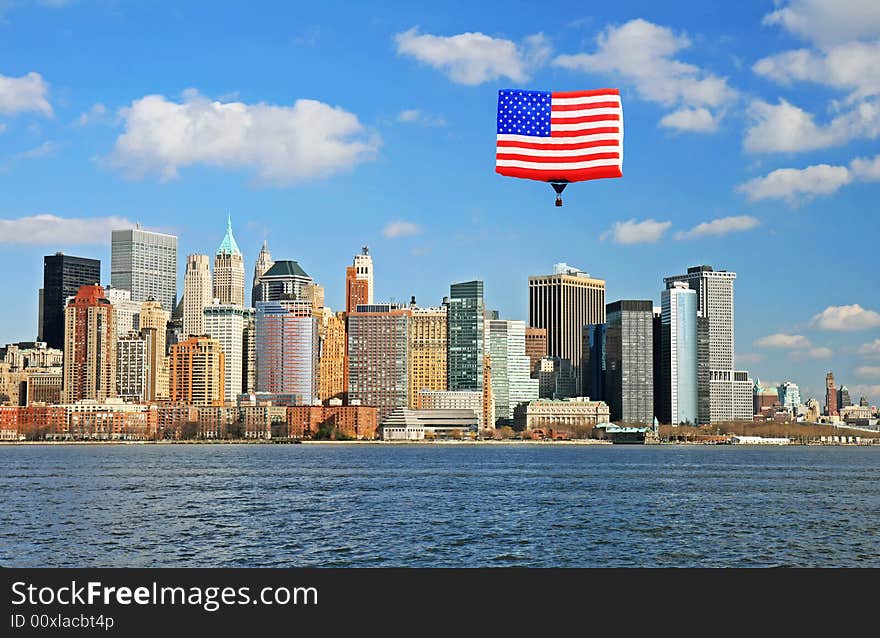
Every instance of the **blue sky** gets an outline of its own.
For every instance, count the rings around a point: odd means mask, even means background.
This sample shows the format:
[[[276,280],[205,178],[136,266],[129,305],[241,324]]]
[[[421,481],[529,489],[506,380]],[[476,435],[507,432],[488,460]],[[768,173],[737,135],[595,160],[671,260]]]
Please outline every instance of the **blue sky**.
[[[374,253],[377,298],[437,303],[453,281],[483,278],[489,305],[509,318],[527,318],[527,276],[550,272],[554,262],[565,261],[607,280],[608,300],[649,297],[658,304],[663,277],[701,263],[736,272],[737,363],[765,381],[798,381],[808,396],[820,393],[828,368],[858,396],[880,401],[880,278],[877,274],[880,186],[880,7],[875,1],[692,2],[545,3],[485,2],[478,16],[471,3],[322,3],[320,9],[261,1],[196,3],[70,0],[0,0],[0,268],[5,274],[7,309],[0,313],[0,342],[34,339],[43,255],[59,251],[101,259],[105,284],[109,279],[109,230],[133,222],[180,235],[180,266],[188,252],[213,253],[222,238],[228,211],[250,272],[264,237],[276,259],[295,259],[326,288],[328,305],[342,307],[344,268],[363,243]],[[625,119],[624,177],[570,186],[560,210],[548,186],[494,174],[495,105],[498,88],[571,90],[620,87]]]

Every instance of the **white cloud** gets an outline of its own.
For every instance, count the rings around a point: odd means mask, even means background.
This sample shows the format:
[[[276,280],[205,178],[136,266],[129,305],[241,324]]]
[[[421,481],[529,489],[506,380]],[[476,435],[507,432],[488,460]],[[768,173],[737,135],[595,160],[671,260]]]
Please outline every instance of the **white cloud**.
[[[797,36],[821,46],[826,46],[857,39],[880,36],[880,4],[873,0],[790,0],[780,8],[764,16],[762,23],[766,25],[777,25]]]
[[[803,354],[806,358],[815,359],[827,359],[833,357],[833,352],[830,348],[824,347],[817,347],[810,350]]]
[[[517,82],[527,81],[532,72],[545,63],[550,54],[550,47],[544,35],[540,33],[528,36],[520,45],[508,39],[495,38],[479,32],[469,32],[451,36],[441,36],[419,33],[418,28],[414,27],[406,31],[395,35],[398,55],[410,56],[443,72],[454,82],[467,85],[475,85],[504,78]]]
[[[134,226],[133,222],[121,217],[114,216],[97,218],[65,218],[50,214],[40,214],[16,219],[0,219],[0,243],[42,245],[57,245],[94,244],[105,243],[112,230]]]
[[[35,159],[45,157],[51,154],[57,150],[57,144],[51,141],[46,141],[38,146],[20,153],[15,157],[23,159]]]
[[[810,82],[849,92],[849,99],[853,100],[880,93],[880,65],[876,64],[880,56],[880,41],[872,42],[853,41],[838,45],[824,51],[802,49],[787,51],[760,59],[752,67],[754,72],[775,82],[786,85],[796,82]]]
[[[299,99],[291,106],[211,101],[194,90],[187,90],[181,103],[171,101],[160,95],[149,95],[134,101],[131,106],[121,110],[126,130],[117,140],[109,163],[136,178],[155,173],[164,181],[176,178],[180,167],[203,164],[224,168],[252,168],[263,180],[280,185],[291,184],[309,179],[327,177],[375,157],[380,141],[376,135],[368,135],[355,114],[315,100]]]
[[[623,222],[616,222],[611,228],[600,235],[601,241],[610,238],[616,243],[621,244],[655,243],[662,237],[671,225],[671,221],[658,221],[651,219],[638,222],[634,218]]]
[[[634,19],[622,25],[608,27],[598,36],[596,52],[557,56],[552,63],[557,66],[590,73],[599,72],[621,79],[634,86],[642,98],[671,108],[678,107],[678,111],[665,117],[660,124],[692,131],[710,131],[717,129],[717,114],[713,115],[708,109],[721,107],[737,97],[737,91],[728,85],[726,79],[712,74],[694,65],[680,61],[674,56],[692,45],[685,35],[676,35],[671,29],[640,19]]]
[[[858,350],[859,354],[872,356],[876,355],[880,355],[880,337],[871,342],[861,345]]]
[[[427,114],[418,109],[407,109],[400,112],[397,117],[397,121],[401,123],[412,124],[428,127],[437,127],[446,126],[446,121],[441,117]]]
[[[52,108],[48,101],[49,86],[39,73],[31,72],[26,75],[17,78],[0,75],[0,114],[9,115],[25,112],[37,112],[51,118],[53,114]]]
[[[808,348],[812,347],[811,341],[802,335],[793,335],[782,333],[777,333],[760,338],[755,341],[755,345],[761,347],[792,349],[799,348]]]
[[[737,187],[738,191],[744,193],[751,202],[767,199],[783,199],[793,204],[800,200],[806,200],[818,195],[827,195],[850,183],[852,178],[847,167],[822,164],[800,169],[787,168],[774,170],[766,176],[753,179]]]
[[[855,369],[856,375],[863,377],[880,377],[880,366],[860,366]]]
[[[852,173],[854,177],[865,181],[880,181],[880,154],[872,158],[856,158],[851,162],[850,167]]]
[[[678,232],[675,236],[676,239],[690,239],[709,236],[722,236],[730,233],[747,231],[760,225],[760,221],[756,218],[751,216],[744,215],[740,216],[731,216],[712,220],[707,222],[703,222],[688,231]]]
[[[382,232],[385,237],[390,239],[416,235],[422,232],[421,227],[415,223],[407,221],[397,220],[386,225]]]
[[[827,125],[816,125],[813,115],[781,98],[776,105],[755,99],[749,106],[748,113],[751,123],[747,130],[743,147],[749,153],[799,152],[842,145],[859,138],[873,139],[880,136],[880,102],[867,100],[832,119]]]
[[[857,384],[849,386],[849,388],[851,397],[860,396],[858,397],[864,396],[869,398],[869,400],[874,401],[880,396],[880,385]]]
[[[660,122],[660,126],[675,129],[680,131],[703,132],[712,132],[717,130],[720,118],[715,116],[707,109],[702,107],[698,108],[687,108],[685,107],[664,116]]]
[[[812,318],[811,325],[821,330],[838,331],[854,331],[880,327],[880,313],[865,309],[858,304],[840,306],[830,306]]]
[[[88,111],[81,114],[78,119],[78,124],[82,127],[86,126],[90,123],[92,123],[101,119],[106,115],[107,109],[102,103],[97,103],[92,105]]]

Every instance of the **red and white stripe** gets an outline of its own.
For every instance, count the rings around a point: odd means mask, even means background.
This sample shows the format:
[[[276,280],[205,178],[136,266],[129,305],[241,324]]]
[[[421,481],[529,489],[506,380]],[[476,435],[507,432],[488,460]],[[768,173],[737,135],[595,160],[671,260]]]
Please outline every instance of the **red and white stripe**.
[[[508,176],[541,180],[550,182],[559,180],[572,182],[600,178],[622,177],[623,143],[623,127],[622,108],[618,88],[570,92],[552,92],[551,97],[551,137],[508,134],[497,134],[496,172]]]

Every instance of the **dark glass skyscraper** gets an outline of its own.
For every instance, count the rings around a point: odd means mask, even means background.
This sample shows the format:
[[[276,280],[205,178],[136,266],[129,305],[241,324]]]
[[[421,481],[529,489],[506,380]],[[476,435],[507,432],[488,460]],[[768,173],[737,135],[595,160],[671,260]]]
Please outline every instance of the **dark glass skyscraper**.
[[[606,345],[606,324],[587,324],[583,330],[583,341],[581,365],[582,389],[582,395],[593,400],[605,400]]]
[[[479,280],[451,284],[447,318],[448,332],[448,390],[481,390],[483,386],[484,340],[484,329],[485,307],[483,295],[483,282]]]
[[[649,300],[624,300],[608,304],[606,308],[605,365],[605,399],[609,406],[612,420],[634,423],[652,424],[654,416],[653,375],[653,303]]]
[[[64,314],[67,298],[75,296],[81,286],[100,284],[100,260],[71,256],[59,252],[54,255],[44,257],[44,272],[41,314],[42,318],[41,335],[49,347],[61,349],[64,347]]]

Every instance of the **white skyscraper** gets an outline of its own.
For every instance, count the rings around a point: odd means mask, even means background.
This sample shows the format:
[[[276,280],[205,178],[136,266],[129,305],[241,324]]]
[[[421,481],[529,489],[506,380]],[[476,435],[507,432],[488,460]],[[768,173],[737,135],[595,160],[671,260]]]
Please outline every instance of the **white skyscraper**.
[[[696,424],[698,416],[697,395],[697,309],[696,291],[689,288],[687,282],[673,282],[661,293],[661,370],[657,385],[659,396],[659,419],[673,425]]]
[[[105,289],[105,296],[110,302],[114,309],[114,314],[116,318],[117,334],[121,336],[139,329],[139,316],[141,303],[131,300],[131,291],[109,287]]]
[[[208,255],[192,254],[187,257],[184,282],[183,303],[183,334],[187,337],[192,335],[197,336],[205,334],[203,319],[203,309],[212,303],[212,284],[210,268],[210,261]]]
[[[509,420],[514,419],[514,409],[518,404],[539,398],[539,379],[531,379],[531,362],[525,351],[525,322],[519,321],[491,319],[489,323],[489,352],[492,364],[490,382],[495,401],[495,418]]]
[[[667,288],[671,287],[675,282],[686,282],[697,294],[697,311],[700,317],[698,325],[698,422],[704,424],[733,420],[751,420],[752,407],[749,403],[753,385],[748,379],[748,371],[734,371],[734,282],[737,273],[725,271],[716,271],[710,266],[703,265],[688,268],[686,274],[664,278]]]
[[[237,244],[232,231],[231,217],[228,217],[227,229],[224,238],[215,255],[214,268],[213,297],[219,299],[220,303],[241,306],[245,305],[245,272],[243,256]]]
[[[374,304],[374,285],[373,264],[372,257],[370,256],[368,247],[364,246],[361,253],[354,257],[353,265],[356,270],[356,279],[368,281],[368,295],[367,304]]]
[[[130,290],[132,301],[143,302],[153,298],[162,304],[162,309],[169,313],[174,310],[177,298],[177,236],[143,230],[139,226],[133,229],[112,231],[111,252],[111,285],[115,288]]]
[[[215,299],[212,304],[204,308],[204,334],[220,342],[225,358],[225,396],[227,401],[234,401],[236,396],[246,390],[246,368],[248,346],[246,333],[253,318],[254,310],[241,306],[220,303]]]

